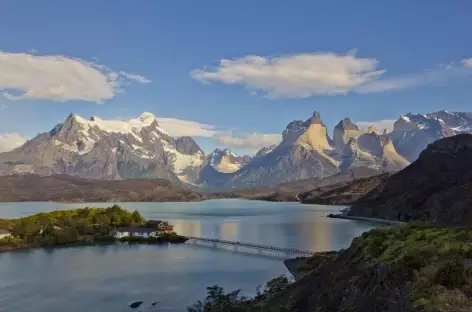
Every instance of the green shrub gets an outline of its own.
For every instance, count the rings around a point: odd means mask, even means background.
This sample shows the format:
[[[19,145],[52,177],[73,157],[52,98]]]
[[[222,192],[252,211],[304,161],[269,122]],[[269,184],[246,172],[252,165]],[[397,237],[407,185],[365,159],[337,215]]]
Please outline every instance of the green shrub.
[[[466,273],[462,260],[457,257],[447,262],[438,269],[436,273],[433,281],[437,284],[443,285],[449,289],[459,288],[464,285],[467,284]]]

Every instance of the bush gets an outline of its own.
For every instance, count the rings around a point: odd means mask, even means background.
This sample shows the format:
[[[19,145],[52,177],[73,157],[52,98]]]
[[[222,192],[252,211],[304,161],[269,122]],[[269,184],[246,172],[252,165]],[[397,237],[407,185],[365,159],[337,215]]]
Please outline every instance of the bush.
[[[438,269],[435,275],[434,280],[436,284],[440,284],[450,289],[459,288],[467,283],[466,274],[464,266],[461,259],[455,258],[447,262]]]

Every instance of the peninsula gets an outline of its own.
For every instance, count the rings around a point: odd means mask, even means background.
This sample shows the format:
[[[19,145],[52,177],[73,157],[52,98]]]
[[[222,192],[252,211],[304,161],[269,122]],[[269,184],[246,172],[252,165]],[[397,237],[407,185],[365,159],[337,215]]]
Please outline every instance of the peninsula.
[[[176,234],[171,226],[166,221],[146,220],[140,215],[138,211],[130,212],[117,205],[107,208],[88,208],[56,211],[36,214],[28,217],[17,219],[0,219],[0,252],[41,247],[48,247],[110,243],[120,242],[157,244],[162,243],[183,243],[188,239]]]

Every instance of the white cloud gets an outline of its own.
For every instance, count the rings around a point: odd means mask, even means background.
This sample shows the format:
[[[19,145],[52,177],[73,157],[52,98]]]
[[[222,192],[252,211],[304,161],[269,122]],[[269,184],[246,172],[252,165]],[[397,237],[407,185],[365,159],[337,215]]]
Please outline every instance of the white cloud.
[[[259,149],[273,144],[279,144],[282,138],[281,134],[274,134],[252,133],[236,133],[232,131],[222,131],[216,133],[213,137],[213,141],[217,144],[224,146],[224,147],[237,148]]]
[[[349,92],[364,93],[382,92],[422,86],[443,84],[452,78],[472,74],[472,58],[462,60],[462,66],[452,62],[439,64],[436,68],[422,72],[400,76],[386,77],[385,70],[377,68],[378,62],[375,58],[360,58],[355,55],[355,51],[351,51],[345,55],[341,55],[333,53],[312,53],[267,57],[252,55],[231,59],[221,59],[218,66],[193,70],[191,74],[193,78],[203,83],[219,82],[227,84],[235,84],[244,85],[252,94],[256,91],[265,93],[269,97],[306,98],[311,96],[344,94]]]
[[[120,74],[127,78],[131,80],[134,80],[140,83],[145,84],[151,83],[152,81],[147,78],[137,74],[132,73],[128,73],[121,71],[120,70]]]
[[[345,55],[339,55],[332,53],[313,53],[289,55],[274,57],[266,57],[251,55],[234,59],[221,59],[218,67],[193,70],[191,74],[193,78],[202,82],[209,82],[216,81],[228,84],[238,84],[245,85],[248,89],[266,92],[269,97],[279,97],[304,98],[316,95],[325,95],[344,94],[359,86],[375,80],[384,73],[384,70],[376,70],[378,60],[369,58],[358,58],[352,51]]]
[[[453,78],[468,75],[472,73],[470,69],[465,66],[458,66],[452,62],[447,64],[442,64],[436,68],[419,73],[412,74],[395,77],[374,81],[356,88],[355,91],[358,93],[372,93],[389,91],[416,87],[427,86],[441,85],[446,83]]]
[[[17,133],[2,133],[4,134],[0,134],[0,152],[4,152],[9,151],[24,144],[26,142],[27,138]]]
[[[472,68],[472,58],[468,58],[470,59],[464,59],[460,62],[464,65],[463,66],[467,67]]]
[[[215,131],[214,132],[215,127],[211,125],[199,123],[195,121],[177,119],[173,118],[156,118],[161,128],[173,136],[194,136],[211,137],[214,135]]]
[[[112,98],[118,93],[124,91],[120,88],[125,85],[127,81],[133,80],[142,83],[150,83],[149,79],[138,75],[122,72],[115,72],[105,66],[92,62],[60,55],[40,56],[24,53],[11,53],[0,51],[0,88],[3,92],[4,97],[10,100],[35,99],[42,99],[62,102],[70,100],[79,100],[99,103]]]
[[[359,127],[359,128],[364,129],[369,128],[367,127],[372,126],[381,131],[382,131],[387,128],[387,132],[391,132],[393,129],[393,124],[394,124],[396,120],[380,120],[376,121],[360,121],[356,123]]]

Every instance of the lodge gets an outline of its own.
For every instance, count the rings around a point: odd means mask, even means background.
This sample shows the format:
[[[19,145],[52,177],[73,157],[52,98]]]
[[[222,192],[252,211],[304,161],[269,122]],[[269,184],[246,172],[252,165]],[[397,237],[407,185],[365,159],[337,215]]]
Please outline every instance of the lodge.
[[[130,236],[137,237],[147,238],[152,237],[156,237],[164,234],[165,233],[172,233],[174,227],[166,221],[156,220],[150,220],[146,223],[146,227],[120,227],[112,231],[111,235],[118,239],[121,238]]]

